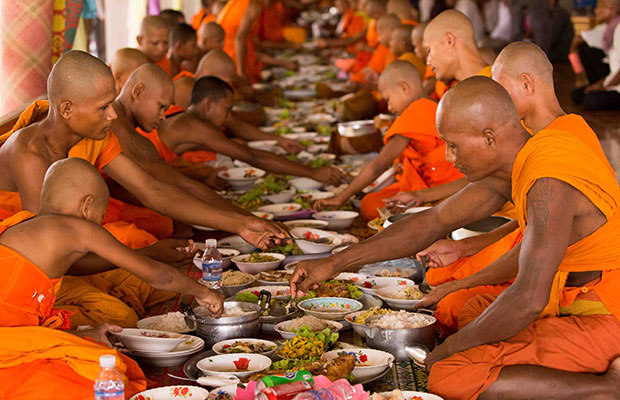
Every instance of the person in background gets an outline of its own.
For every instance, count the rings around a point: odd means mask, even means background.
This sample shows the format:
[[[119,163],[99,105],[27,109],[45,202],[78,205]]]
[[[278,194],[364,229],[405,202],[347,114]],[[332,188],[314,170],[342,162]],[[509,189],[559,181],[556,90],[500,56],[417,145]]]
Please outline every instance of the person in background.
[[[481,45],[485,47],[489,47],[496,52],[500,51],[504,46],[511,42],[512,36],[512,16],[507,0],[490,0],[485,2],[483,11],[487,31],[489,32],[488,36],[483,39]]]
[[[447,0],[446,3],[449,7],[451,7],[455,10],[462,12],[471,22],[473,26],[474,30],[474,35],[476,43],[484,37],[485,33],[485,27],[483,19],[477,4],[474,0]]]
[[[558,4],[556,0],[541,0],[537,1],[530,1],[526,13],[527,15],[526,20],[529,25],[529,29],[526,34],[531,40],[542,48],[548,56],[552,63],[564,63],[568,62],[568,56],[574,35],[574,29],[569,12]]]
[[[172,9],[163,9],[159,14],[159,16],[165,19],[169,24],[171,28],[178,24],[183,23],[185,23],[185,18],[184,14],[180,11]]]

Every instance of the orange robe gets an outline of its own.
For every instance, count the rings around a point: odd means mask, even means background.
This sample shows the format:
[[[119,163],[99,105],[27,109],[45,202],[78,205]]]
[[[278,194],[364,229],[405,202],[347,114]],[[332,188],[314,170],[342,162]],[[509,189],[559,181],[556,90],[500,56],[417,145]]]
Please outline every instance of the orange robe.
[[[486,267],[521,242],[523,235],[521,229],[517,228],[516,230],[472,256],[462,258],[456,262],[443,268],[429,269],[426,275],[428,283],[435,286],[451,281],[465,278],[474,274]],[[461,290],[450,294],[440,301],[437,306],[436,315],[443,336],[447,336],[458,329],[458,320],[462,309],[469,299],[477,295],[484,294],[499,295],[509,284],[503,285],[493,285]],[[568,132],[585,144],[604,164],[611,177],[616,175],[606,157],[596,134],[581,116],[574,114],[567,114],[556,119],[545,128],[547,129]]]
[[[64,315],[53,309],[55,294],[61,279],[51,279],[36,265],[14,250],[0,245],[0,254],[3,270],[0,280],[0,301],[3,311],[0,315],[0,399],[57,399],[62,392],[62,399],[82,399],[92,397],[94,381],[99,370],[98,360],[101,355],[112,354],[117,357],[117,367],[125,384],[125,393],[128,397],[146,388],[146,378],[134,360],[107,347],[54,328],[62,328]],[[17,223],[32,217],[32,213],[24,211],[0,223],[0,233]]]
[[[195,151],[189,151],[182,154],[181,158],[191,163],[205,163],[217,159],[217,153],[203,150],[197,150]],[[176,156],[160,139],[158,134],[156,139],[152,138],[147,134],[143,134],[154,143],[160,153],[161,157],[168,162],[166,159],[169,158],[173,161],[177,159],[172,157],[172,153]],[[185,111],[181,106],[175,105],[171,105],[165,113],[166,117],[170,117]]]
[[[380,191],[368,194],[362,199],[361,206],[362,218],[369,220],[378,217],[377,209],[385,206],[383,199],[393,196],[401,191],[410,191],[423,189],[452,181],[464,177],[445,158],[445,142],[439,138],[436,128],[435,116],[438,104],[424,97],[411,103],[393,123],[385,135],[383,142],[387,143],[394,135],[404,136],[410,139],[408,146],[395,162],[402,165],[402,172],[396,176],[396,182]]]
[[[260,22],[259,37],[262,42],[264,40],[269,41],[280,42],[284,41],[283,30],[283,24],[286,17],[286,11],[281,1],[278,0],[271,3],[269,7],[263,7],[259,20]]]
[[[549,301],[539,318],[517,335],[502,342],[477,346],[451,356],[435,364],[430,371],[429,390],[445,398],[476,398],[496,380],[503,367],[509,365],[534,365],[574,372],[599,374],[605,372],[620,350],[620,295],[620,243],[617,239],[620,232],[620,189],[614,176],[609,173],[605,162],[571,133],[544,129],[539,132],[525,144],[516,157],[512,172],[512,194],[518,214],[519,227],[524,231],[527,225],[527,193],[539,178],[553,178],[567,183],[587,197],[608,220],[604,225],[591,234],[569,246],[559,266],[550,291]],[[463,310],[462,326],[484,311],[493,299],[492,295],[471,298]],[[565,287],[569,272],[602,271],[601,278],[580,287]]]
[[[447,91],[458,83],[458,80],[453,80],[447,84],[439,80],[437,80],[434,93],[429,96],[437,101],[439,101]],[[483,76],[491,78],[491,66],[486,66],[476,75]],[[432,69],[431,72],[432,74]]]
[[[419,24],[419,22],[414,20],[406,19],[402,19],[401,22],[404,25],[410,25],[414,27],[418,26]]]
[[[342,17],[340,24],[339,29],[342,38],[354,37],[364,30],[366,29],[366,22],[363,17],[357,14],[353,9],[349,9]],[[348,46],[346,48],[349,53],[355,53],[357,46],[356,44]]]
[[[394,57],[388,47],[383,45],[384,44],[379,44],[376,48],[369,61],[367,66],[377,73],[381,74],[385,68]],[[357,82],[365,83],[366,79],[360,70],[351,76],[351,80]]]
[[[235,48],[235,39],[243,17],[249,5],[250,0],[230,0],[218,15],[217,22],[225,31],[225,38],[223,50],[237,63]],[[253,25],[246,39],[246,47],[245,64],[244,69],[248,77],[254,83],[261,81],[261,65],[257,57],[255,48],[249,37],[257,36],[260,26],[258,18]]]
[[[376,19],[369,19],[367,23],[366,28],[365,43],[370,47],[375,48],[379,45],[378,38],[378,33],[376,29]],[[362,70],[369,62],[373,55],[373,52],[368,51],[364,50],[357,50],[355,61],[351,71],[352,73],[356,73]]]
[[[203,8],[202,8],[192,17],[191,24],[191,25],[196,32],[198,32],[198,31],[203,24],[214,21],[215,19],[216,18],[212,15],[214,14],[209,13]]]
[[[417,69],[421,79],[423,79],[425,74],[426,68],[426,66],[423,61],[418,58],[413,52],[406,52],[401,55],[398,59],[399,60],[404,60],[409,62],[417,68],[415,69]]]
[[[164,57],[162,59],[155,63],[155,65],[157,65],[163,69],[170,77],[171,73],[171,64],[170,59],[166,56],[168,55],[164,55]]]

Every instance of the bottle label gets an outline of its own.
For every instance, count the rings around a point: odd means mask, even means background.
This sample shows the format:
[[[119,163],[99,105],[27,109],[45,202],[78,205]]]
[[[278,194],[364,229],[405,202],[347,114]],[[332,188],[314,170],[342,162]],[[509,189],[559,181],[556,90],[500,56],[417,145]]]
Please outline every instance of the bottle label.
[[[95,390],[95,400],[125,400],[124,391],[120,390],[112,392],[107,392]]]

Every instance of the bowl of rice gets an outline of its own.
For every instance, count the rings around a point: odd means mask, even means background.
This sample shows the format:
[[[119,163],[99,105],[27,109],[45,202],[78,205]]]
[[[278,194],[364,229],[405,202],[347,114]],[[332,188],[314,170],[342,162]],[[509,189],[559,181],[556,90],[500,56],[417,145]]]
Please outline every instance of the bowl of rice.
[[[352,327],[355,332],[363,338],[366,339],[366,334],[364,328],[366,319],[375,315],[381,315],[389,313],[394,311],[386,309],[382,309],[378,307],[372,307],[371,309],[354,312],[346,315],[344,320],[349,323]]]
[[[233,296],[239,291],[247,288],[256,280],[255,276],[239,271],[225,271],[222,276],[222,291],[225,297]]]
[[[205,345],[209,347],[223,340],[244,337],[258,337],[260,330],[259,316],[261,310],[257,304],[235,301],[225,301],[223,313],[220,318],[214,318],[208,308],[203,306],[196,307],[192,310],[187,304],[182,304],[184,311],[186,311],[186,320],[190,327],[194,326],[197,334],[205,340]]]
[[[169,312],[165,314],[142,319],[137,322],[137,328],[142,329],[158,330],[159,331],[179,333],[188,333],[194,330],[187,326],[184,314],[178,311],[174,312]]]
[[[424,297],[424,295],[419,289],[417,285],[395,285],[391,286],[381,287],[376,290],[376,294],[392,308],[411,311],[415,309],[418,303],[420,303]]]
[[[343,325],[337,321],[325,320],[309,315],[307,315],[302,317],[287,321],[281,322],[275,325],[274,329],[283,339],[288,340],[296,336],[296,332],[302,327],[305,326],[309,328],[314,332],[318,332],[323,330],[328,327],[332,333],[338,332],[343,329]]]

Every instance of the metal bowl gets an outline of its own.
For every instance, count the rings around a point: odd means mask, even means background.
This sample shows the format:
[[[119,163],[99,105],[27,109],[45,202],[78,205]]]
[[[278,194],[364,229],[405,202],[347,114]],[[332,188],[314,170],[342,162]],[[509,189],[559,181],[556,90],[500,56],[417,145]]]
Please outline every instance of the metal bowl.
[[[188,326],[196,331],[197,335],[205,340],[205,346],[209,347],[220,341],[228,339],[244,337],[257,337],[260,330],[259,317],[260,313],[260,309],[259,305],[250,303],[233,301],[226,301],[223,307],[232,307],[237,306],[246,311],[251,311],[252,313],[246,315],[231,317],[222,317],[218,319],[212,317],[210,311],[205,307],[201,306],[197,307],[192,310],[190,306],[184,303],[180,304],[185,314],[185,320]]]
[[[400,329],[386,329],[376,326],[371,326],[369,324],[385,315],[376,315],[367,319],[363,328],[366,334],[366,341],[369,347],[386,351],[394,355],[397,361],[408,361],[409,357],[405,349],[408,346],[414,344],[422,344],[431,351],[435,347],[436,339],[436,320],[433,316],[434,323],[420,328]],[[427,314],[432,312],[425,310],[417,310],[421,313]]]
[[[360,121],[355,121],[340,123],[338,125],[338,132],[340,136],[345,137],[358,137],[366,135],[376,133],[376,128],[373,120],[362,120]]]

